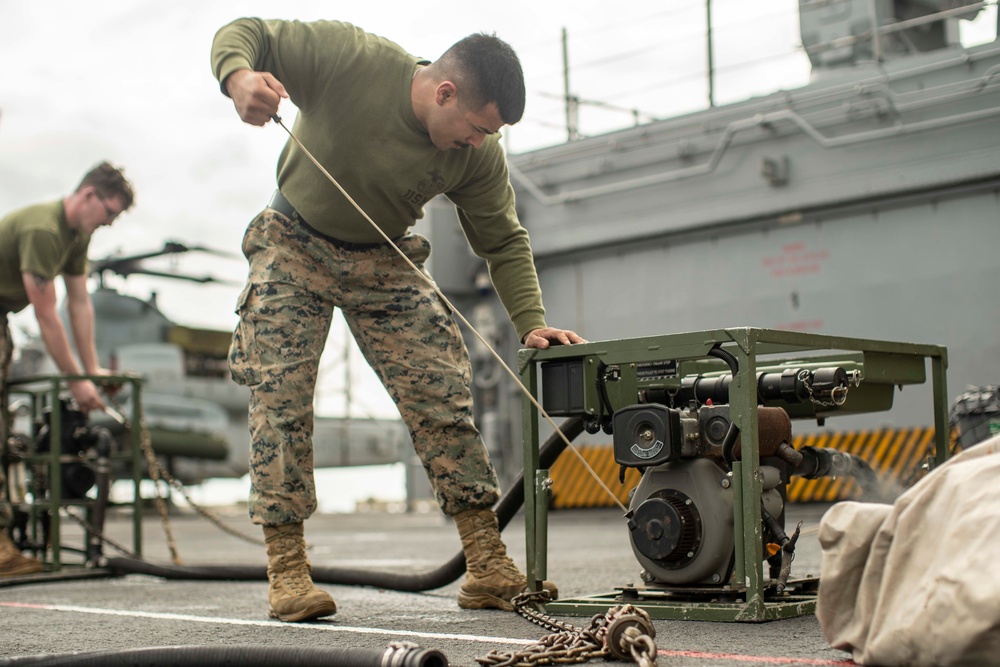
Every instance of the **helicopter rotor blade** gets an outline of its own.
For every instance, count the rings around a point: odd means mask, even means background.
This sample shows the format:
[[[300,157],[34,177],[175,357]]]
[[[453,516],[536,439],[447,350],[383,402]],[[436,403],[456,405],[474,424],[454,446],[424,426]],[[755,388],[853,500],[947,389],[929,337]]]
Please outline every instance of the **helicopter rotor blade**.
[[[91,260],[92,272],[111,270],[117,272],[128,271],[140,261],[165,255],[183,253],[190,249],[186,246],[177,242],[167,241],[161,249],[138,254],[122,256],[112,256],[96,260]]]
[[[102,276],[109,271],[124,277],[131,275],[140,274],[206,283],[212,282],[235,285],[242,284],[208,276],[202,277],[156,271],[142,267],[141,262],[145,260],[167,255],[174,255],[189,252],[199,252],[222,257],[236,259],[242,256],[231,253],[203,246],[190,246],[174,241],[167,241],[161,249],[133,255],[123,256],[113,256],[90,261],[90,274]]]
[[[131,275],[142,275],[188,281],[201,284],[216,283],[238,286],[243,283],[218,278],[211,276],[197,276],[145,269],[138,269],[131,272]]]
[[[185,250],[195,252],[200,252],[217,256],[235,259],[241,259],[244,257],[240,254],[216,249],[203,246],[190,246]]]

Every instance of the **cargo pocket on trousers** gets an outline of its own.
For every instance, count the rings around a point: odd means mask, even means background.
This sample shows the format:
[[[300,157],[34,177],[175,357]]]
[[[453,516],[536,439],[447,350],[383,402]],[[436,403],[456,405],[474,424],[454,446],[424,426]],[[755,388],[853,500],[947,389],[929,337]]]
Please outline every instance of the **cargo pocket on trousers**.
[[[236,312],[239,316],[239,321],[234,331],[229,352],[229,368],[232,379],[238,384],[245,386],[255,385],[261,383],[260,362],[255,339],[254,323],[250,316],[248,304],[255,287],[253,283],[248,283],[238,298]]]
[[[397,241],[397,245],[410,261],[423,270],[425,264],[431,253],[431,245],[428,239],[422,235],[414,233],[409,233]]]

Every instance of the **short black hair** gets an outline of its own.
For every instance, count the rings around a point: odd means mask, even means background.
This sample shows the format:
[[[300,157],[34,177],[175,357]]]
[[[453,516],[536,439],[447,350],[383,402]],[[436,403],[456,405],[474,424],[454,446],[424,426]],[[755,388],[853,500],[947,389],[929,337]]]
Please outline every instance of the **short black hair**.
[[[77,192],[88,186],[92,186],[103,197],[107,198],[120,197],[123,204],[123,211],[128,209],[134,204],[134,192],[132,186],[125,178],[120,168],[116,168],[107,161],[103,161],[88,172],[83,178],[77,187]]]
[[[496,103],[501,117],[505,124],[512,125],[522,119],[525,105],[525,85],[520,60],[511,46],[493,34],[477,33],[464,38],[449,48],[434,65],[441,75],[453,80],[459,88],[459,97],[467,107],[478,110],[491,103]]]

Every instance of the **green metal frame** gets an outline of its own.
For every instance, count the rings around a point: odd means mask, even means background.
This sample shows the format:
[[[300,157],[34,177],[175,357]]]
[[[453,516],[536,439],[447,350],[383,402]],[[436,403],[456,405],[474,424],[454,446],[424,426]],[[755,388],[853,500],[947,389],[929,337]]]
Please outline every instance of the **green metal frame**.
[[[759,356],[790,355],[796,360],[806,358],[802,353],[825,350],[861,353],[850,357],[863,364],[866,383],[889,385],[924,383],[926,359],[931,361],[935,434],[935,466],[945,461],[948,455],[948,409],[946,383],[947,352],[945,347],[755,328],[732,328],[590,343],[519,352],[520,379],[533,396],[538,397],[539,364],[544,361],[582,357],[588,365],[603,361],[607,364],[631,365],[664,360],[704,360],[716,343],[737,357],[739,370],[730,387],[730,416],[741,431],[742,461],[733,464],[735,563],[733,581],[745,582],[744,589],[727,591],[743,599],[733,602],[712,603],[681,601],[647,600],[640,603],[653,618],[757,622],[814,613],[815,595],[787,595],[779,601],[766,600],[762,548],[756,382]],[[539,412],[526,396],[522,404],[522,437],[524,469],[527,573],[530,588],[539,591],[546,576],[548,471],[539,470]],[[622,601],[619,593],[546,603],[545,612],[572,615],[592,615]]]
[[[60,508],[74,506],[89,508],[95,502],[90,499],[63,499],[61,467],[64,462],[70,462],[55,444],[61,442],[62,429],[61,412],[58,407],[67,382],[77,380],[90,380],[99,385],[131,385],[132,408],[129,452],[112,458],[128,461],[134,487],[134,495],[132,504],[133,522],[132,550],[139,557],[142,552],[142,501],[140,493],[144,458],[141,449],[141,433],[137,425],[142,424],[141,375],[130,374],[98,375],[39,375],[12,379],[7,382],[10,395],[25,395],[29,397],[33,419],[40,417],[45,409],[52,408],[50,422],[50,451],[40,454],[32,451],[25,463],[46,465],[49,484],[48,498],[32,497],[28,504],[29,522],[32,540],[38,541],[39,519],[44,514],[48,515],[50,523],[50,544],[42,559],[46,563],[46,555],[51,552],[51,561],[47,562],[49,572],[58,572],[72,564],[63,563]],[[7,432],[3,434],[5,444],[12,424],[7,420]],[[91,536],[85,533],[84,550]]]

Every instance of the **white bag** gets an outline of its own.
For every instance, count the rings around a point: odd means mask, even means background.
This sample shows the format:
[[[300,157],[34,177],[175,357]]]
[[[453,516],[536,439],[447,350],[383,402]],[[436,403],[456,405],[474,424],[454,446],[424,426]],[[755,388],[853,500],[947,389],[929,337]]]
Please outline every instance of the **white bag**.
[[[1000,665],[1000,435],[960,453],[933,471],[897,499],[894,505],[845,502],[834,505],[821,520],[819,538],[823,552],[816,616],[830,646],[851,652],[855,663],[885,667],[975,666]]]

